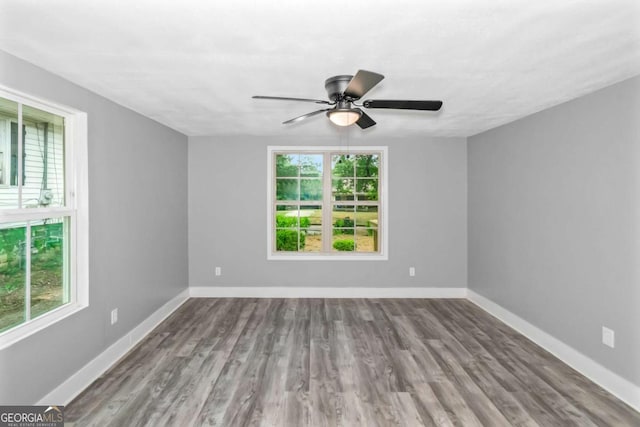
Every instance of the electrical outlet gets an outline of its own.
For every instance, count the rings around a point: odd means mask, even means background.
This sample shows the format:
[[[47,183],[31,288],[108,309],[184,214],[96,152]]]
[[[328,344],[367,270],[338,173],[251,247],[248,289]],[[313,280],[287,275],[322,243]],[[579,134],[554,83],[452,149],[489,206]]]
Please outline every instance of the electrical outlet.
[[[615,346],[615,333],[613,330],[603,326],[602,329],[602,343],[612,348],[616,347]]]
[[[415,267],[410,267],[409,270],[409,276],[414,277],[415,275]]]
[[[216,268],[215,266],[215,275],[217,276],[221,276],[221,267],[217,266]]]
[[[114,325],[118,320],[118,309],[116,308],[111,311],[111,325]]]

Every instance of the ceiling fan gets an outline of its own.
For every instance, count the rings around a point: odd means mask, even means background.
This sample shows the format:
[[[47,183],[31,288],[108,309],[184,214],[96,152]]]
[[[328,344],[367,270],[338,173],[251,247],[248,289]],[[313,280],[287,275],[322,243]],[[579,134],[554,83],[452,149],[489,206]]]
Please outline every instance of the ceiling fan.
[[[254,99],[260,99],[294,101],[310,102],[318,104],[325,104],[333,107],[319,110],[305,114],[283,122],[284,125],[300,121],[324,112],[335,125],[346,126],[357,124],[362,130],[373,126],[377,123],[359,107],[367,108],[415,110],[438,111],[442,105],[442,101],[428,100],[366,100],[361,104],[355,104],[360,99],[383,79],[383,75],[374,72],[363,70],[358,70],[355,76],[347,75],[341,75],[328,78],[325,82],[325,87],[330,101],[313,99],[269,96],[253,96]]]

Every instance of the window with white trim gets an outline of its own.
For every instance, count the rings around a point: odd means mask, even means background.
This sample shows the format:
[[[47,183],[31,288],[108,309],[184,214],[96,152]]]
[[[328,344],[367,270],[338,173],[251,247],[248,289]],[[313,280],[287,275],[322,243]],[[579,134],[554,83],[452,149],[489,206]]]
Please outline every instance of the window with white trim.
[[[82,223],[81,227],[86,233],[86,212],[82,212],[78,220],[79,205],[87,206],[78,200],[79,195],[86,201],[86,177],[80,175],[78,171],[86,171],[86,128],[86,114],[45,102],[4,88],[0,88],[0,349],[87,305],[87,285],[86,238],[78,239],[78,222]],[[78,287],[79,278],[83,285]]]
[[[302,259],[387,260],[387,186],[386,179],[387,147],[279,147],[269,146],[268,151],[268,259]]]

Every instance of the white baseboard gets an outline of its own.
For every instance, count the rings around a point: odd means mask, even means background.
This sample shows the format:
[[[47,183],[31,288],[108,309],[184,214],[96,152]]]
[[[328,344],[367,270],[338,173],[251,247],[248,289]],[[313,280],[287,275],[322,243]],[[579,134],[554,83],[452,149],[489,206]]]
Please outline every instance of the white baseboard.
[[[640,387],[623,378],[566,344],[547,333],[487,298],[469,289],[467,298],[472,302],[534,342],[557,357],[561,360],[635,409],[640,411]]]
[[[189,297],[189,293],[186,289],[158,309],[128,333],[113,344],[69,378],[38,401],[35,405],[66,405],[128,352],[140,341],[145,337],[160,323],[164,320],[185,302]]]
[[[467,298],[467,288],[431,288],[409,287],[390,288],[352,287],[233,287],[218,287],[198,286],[189,288],[189,296],[197,298],[207,297],[212,298],[332,298]]]

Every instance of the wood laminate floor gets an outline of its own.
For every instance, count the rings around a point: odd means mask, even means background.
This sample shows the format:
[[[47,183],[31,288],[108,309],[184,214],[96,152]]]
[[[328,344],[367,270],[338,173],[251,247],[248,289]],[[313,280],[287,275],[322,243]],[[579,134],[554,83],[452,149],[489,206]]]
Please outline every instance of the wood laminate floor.
[[[126,356],[65,408],[66,419],[78,426],[243,426],[247,425],[295,426],[640,426],[640,414],[504,324],[466,300],[436,299],[190,299]]]

